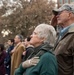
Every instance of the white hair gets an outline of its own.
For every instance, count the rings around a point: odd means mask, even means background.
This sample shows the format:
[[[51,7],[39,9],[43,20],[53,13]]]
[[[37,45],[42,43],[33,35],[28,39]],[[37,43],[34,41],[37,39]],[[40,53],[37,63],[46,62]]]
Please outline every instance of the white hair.
[[[53,26],[46,24],[41,24],[39,25],[34,29],[38,32],[38,37],[41,38],[45,38],[44,43],[46,42],[51,44],[53,47],[56,39],[56,32]]]

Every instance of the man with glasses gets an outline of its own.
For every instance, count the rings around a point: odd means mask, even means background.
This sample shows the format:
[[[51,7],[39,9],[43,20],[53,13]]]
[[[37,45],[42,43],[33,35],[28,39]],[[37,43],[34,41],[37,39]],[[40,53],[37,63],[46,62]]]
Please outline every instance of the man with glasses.
[[[74,4],[66,4],[62,5],[59,9],[55,9],[52,11],[55,16],[57,17],[57,21],[58,25],[62,26],[60,27],[64,27],[63,28],[60,33],[57,40],[54,50],[54,54],[56,55],[58,64],[58,69],[59,67],[58,71],[58,75],[74,75]]]

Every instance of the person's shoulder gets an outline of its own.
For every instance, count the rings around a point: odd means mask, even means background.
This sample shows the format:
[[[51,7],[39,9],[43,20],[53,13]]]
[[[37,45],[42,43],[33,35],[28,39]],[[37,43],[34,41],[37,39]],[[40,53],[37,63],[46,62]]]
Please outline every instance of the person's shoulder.
[[[71,32],[74,33],[74,25],[70,27],[68,31],[70,34]]]
[[[41,56],[42,61],[44,59],[48,60],[47,59],[49,60],[54,59],[56,59],[55,55],[53,53],[47,52],[45,53]]]
[[[22,43],[18,46],[21,48],[26,48]]]
[[[7,54],[5,50],[3,50],[2,54],[3,56],[7,56]]]
[[[57,60],[55,56],[55,55],[52,54],[48,52],[44,53],[40,58],[40,60],[39,64],[43,64],[44,65],[45,63],[45,67],[47,65],[53,65],[53,63],[56,67],[57,65]]]

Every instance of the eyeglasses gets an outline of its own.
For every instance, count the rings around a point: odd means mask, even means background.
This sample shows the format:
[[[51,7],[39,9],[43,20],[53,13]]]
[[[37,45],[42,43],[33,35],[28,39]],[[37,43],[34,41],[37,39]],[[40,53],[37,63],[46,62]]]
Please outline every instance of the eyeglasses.
[[[57,16],[58,15],[63,14],[61,13],[65,10],[58,12]]]
[[[57,15],[60,15],[65,11],[65,13],[69,13],[69,11],[65,10],[59,12],[58,13]]]

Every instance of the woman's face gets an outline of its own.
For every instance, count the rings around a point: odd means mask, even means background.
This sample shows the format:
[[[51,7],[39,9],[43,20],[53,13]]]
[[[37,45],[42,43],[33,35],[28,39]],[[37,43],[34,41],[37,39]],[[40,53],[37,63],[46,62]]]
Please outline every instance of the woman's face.
[[[34,46],[35,47],[36,47],[42,44],[43,40],[44,39],[39,38],[38,35],[39,34],[37,30],[34,30],[33,34],[31,36],[30,44]]]
[[[29,43],[29,41],[27,41],[27,37],[24,42],[25,46],[27,47]]]
[[[12,45],[13,44],[10,39],[9,41],[8,39],[8,43],[7,41],[8,45]]]

